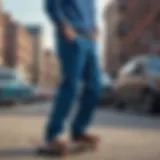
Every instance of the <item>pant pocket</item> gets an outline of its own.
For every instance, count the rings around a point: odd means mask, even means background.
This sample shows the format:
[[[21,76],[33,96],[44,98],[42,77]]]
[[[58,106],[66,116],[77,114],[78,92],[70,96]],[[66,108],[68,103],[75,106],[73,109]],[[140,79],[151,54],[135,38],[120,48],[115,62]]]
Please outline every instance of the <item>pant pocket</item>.
[[[80,47],[81,43],[81,39],[77,34],[74,39],[71,41],[70,40],[70,44],[76,48]]]

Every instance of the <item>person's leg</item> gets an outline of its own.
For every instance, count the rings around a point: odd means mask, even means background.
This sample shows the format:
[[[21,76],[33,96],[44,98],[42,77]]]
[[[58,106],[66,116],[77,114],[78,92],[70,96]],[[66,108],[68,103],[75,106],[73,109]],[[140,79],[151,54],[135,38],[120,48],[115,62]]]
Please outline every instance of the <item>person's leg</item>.
[[[46,127],[45,140],[48,142],[52,141],[55,138],[62,132],[64,123],[67,116],[70,110],[71,106],[76,94],[77,87],[79,83],[81,76],[81,75],[85,61],[85,48],[83,48],[79,46],[79,42],[77,42],[78,39],[73,42],[71,42],[67,41],[62,38],[58,40],[58,45],[59,57],[61,62],[62,68],[62,76],[63,81],[61,85],[60,86],[59,91],[56,98],[54,106],[51,111],[48,123]]]
[[[83,135],[86,131],[90,123],[94,112],[98,101],[100,96],[101,88],[101,70],[100,68],[96,51],[97,50],[95,45],[94,42],[90,42],[90,46],[89,53],[87,58],[87,62],[85,68],[85,78],[84,80],[85,84],[80,103],[79,110],[73,122],[71,134],[72,138]]]

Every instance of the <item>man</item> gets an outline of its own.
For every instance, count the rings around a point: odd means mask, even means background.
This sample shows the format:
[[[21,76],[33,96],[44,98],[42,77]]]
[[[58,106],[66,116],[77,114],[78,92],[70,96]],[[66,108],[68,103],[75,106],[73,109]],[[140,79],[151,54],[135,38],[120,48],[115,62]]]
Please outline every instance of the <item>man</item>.
[[[50,114],[48,123],[46,127],[45,138],[48,148],[59,148],[64,147],[64,144],[60,138],[60,134],[62,133],[64,127],[64,123],[71,109],[72,103],[76,95],[81,79],[85,80],[81,99],[79,108],[74,120],[71,126],[71,139],[74,142],[95,142],[99,139],[97,137],[86,133],[89,125],[93,115],[97,103],[99,98],[101,89],[100,74],[100,68],[98,62],[98,58],[96,49],[97,45],[97,39],[98,33],[95,20],[95,15],[94,0],[46,0],[45,2],[46,11],[52,23],[54,23],[56,27],[56,36],[57,50],[61,65],[62,69],[62,79],[56,99],[55,104]]]

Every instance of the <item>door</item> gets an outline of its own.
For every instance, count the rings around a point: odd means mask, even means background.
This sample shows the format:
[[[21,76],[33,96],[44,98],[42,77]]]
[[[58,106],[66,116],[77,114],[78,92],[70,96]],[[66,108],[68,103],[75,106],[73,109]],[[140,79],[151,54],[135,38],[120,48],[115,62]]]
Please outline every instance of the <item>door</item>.
[[[133,61],[129,63],[123,68],[117,81],[118,98],[119,97],[126,101],[134,101],[138,99],[141,93],[142,88],[144,80],[144,66],[143,64],[139,64],[137,61]]]
[[[138,101],[141,96],[145,83],[145,65],[143,63],[139,63],[137,62],[132,71],[129,78],[130,79],[128,83],[129,83],[129,88],[128,93],[130,97],[129,96],[130,100],[132,100],[134,102]]]

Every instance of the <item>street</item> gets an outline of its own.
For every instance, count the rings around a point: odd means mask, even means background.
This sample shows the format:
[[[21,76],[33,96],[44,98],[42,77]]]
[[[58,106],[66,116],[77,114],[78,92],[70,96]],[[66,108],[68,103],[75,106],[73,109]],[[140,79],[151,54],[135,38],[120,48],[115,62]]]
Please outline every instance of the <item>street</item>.
[[[96,153],[85,153],[81,155],[73,155],[68,159],[79,160],[91,159],[94,160],[136,160],[160,160],[160,143],[159,139],[160,133],[160,117],[141,116],[128,113],[123,113],[105,109],[98,109],[94,120],[94,124],[91,129],[101,137],[101,143],[99,151]],[[50,103],[40,103],[42,104],[26,105],[19,105],[15,107],[6,109],[5,107],[1,108],[0,117],[0,160],[38,160],[43,159],[35,156],[34,149],[36,146],[36,141],[41,141],[46,117],[50,109]],[[53,158],[45,158],[48,159],[55,159]],[[74,116],[74,113],[70,114]],[[66,137],[69,134],[65,134]]]

